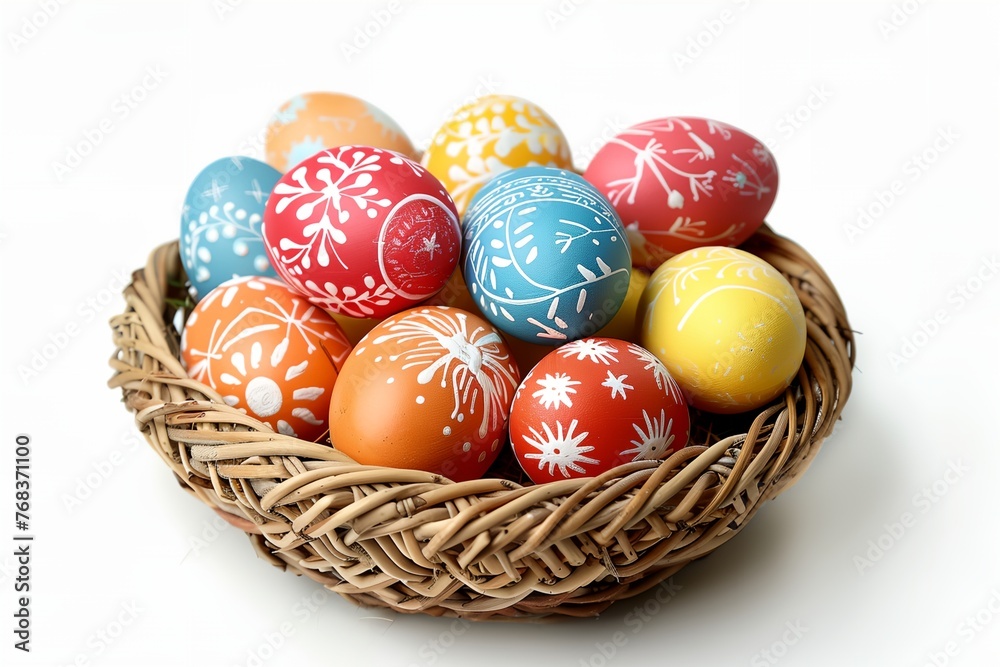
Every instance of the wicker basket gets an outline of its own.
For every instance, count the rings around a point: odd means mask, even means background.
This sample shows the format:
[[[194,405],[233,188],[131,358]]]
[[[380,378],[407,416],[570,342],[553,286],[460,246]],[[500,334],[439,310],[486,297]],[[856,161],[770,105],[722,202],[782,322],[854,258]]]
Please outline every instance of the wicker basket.
[[[725,417],[693,411],[692,444],[663,461],[632,462],[593,478],[524,486],[497,466],[491,478],[455,483],[431,473],[360,465],[328,446],[274,433],[269,427],[225,404],[218,393],[188,377],[179,359],[178,306],[186,292],[176,241],[156,248],[125,290],[126,311],[110,320],[116,349],[110,361],[114,373],[108,385],[122,390],[125,405],[134,412],[138,427],[184,488],[248,534],[258,554],[274,565],[308,577],[360,605],[386,607],[402,612],[481,619],[504,617],[595,616],[615,601],[649,590],[693,560],[705,556],[738,533],[766,499],[773,499],[802,475],[833,428],[850,393],[855,350],[852,332],[835,288],[817,262],[799,246],[765,227],[742,246],[780,269],[796,290],[807,314],[808,340],[804,361],[793,385],[768,407],[752,413]]]

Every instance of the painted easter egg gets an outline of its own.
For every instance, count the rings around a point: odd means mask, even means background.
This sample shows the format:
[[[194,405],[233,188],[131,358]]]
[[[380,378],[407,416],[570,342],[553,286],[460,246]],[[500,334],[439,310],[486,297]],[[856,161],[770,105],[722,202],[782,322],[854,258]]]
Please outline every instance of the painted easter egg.
[[[455,201],[459,211],[463,213],[478,190],[495,175],[512,168],[531,166],[547,166],[572,169],[571,154],[567,140],[554,120],[539,107],[529,101],[509,95],[491,94],[482,97],[459,108],[434,135],[423,157],[423,164],[443,182]]]
[[[366,146],[342,146],[321,151],[300,163],[277,182],[264,213],[263,235],[268,255],[279,276],[315,304],[332,312],[354,317],[378,319],[413,306],[437,293],[448,281],[459,260],[462,234],[453,202],[441,183],[420,165],[393,152]]]
[[[267,127],[265,141],[266,161],[284,174],[302,161],[325,149],[343,145],[366,145],[394,151],[415,160],[417,154],[410,140],[400,126],[382,110],[366,101],[350,95],[332,92],[312,92],[295,96],[283,104],[274,115]]]
[[[778,186],[778,172],[774,156],[760,141],[736,127],[718,121],[691,117],[667,117],[638,124],[625,130],[607,142],[594,156],[583,175],[606,195],[618,212],[628,231],[636,265],[653,269],[670,256],[695,247],[714,245],[736,246],[750,237],[762,224],[774,201]]]
[[[570,342],[552,351],[535,366],[518,387],[511,409],[510,424],[510,443],[523,470],[537,484],[563,479],[593,476],[628,462],[663,458],[688,444],[690,426],[688,408],[680,389],[659,359],[639,345],[617,339],[594,337]]]
[[[235,277],[248,276],[274,276],[263,242],[261,228],[264,210],[271,190],[282,174],[267,164],[247,157],[235,156],[216,160],[203,169],[194,179],[184,200],[179,239],[179,252],[195,296],[199,298],[217,286]]]
[[[330,397],[341,366],[352,348],[339,327],[328,314],[308,302],[279,280],[270,278],[245,277],[231,280],[210,291],[194,308],[186,321],[181,341],[182,357],[190,377],[216,390],[228,404],[265,423],[278,432],[314,442],[326,432]]]
[[[479,317],[456,308],[439,306],[415,308],[389,317],[369,332],[346,361],[334,390],[330,407],[331,443],[359,463],[432,472],[459,481],[480,478],[498,456],[504,439],[511,401],[521,376],[499,332]]]
[[[599,330],[596,335],[602,337],[623,339],[633,342],[639,341],[635,329],[636,313],[641,296],[650,278],[650,273],[639,267],[632,267],[628,288],[623,304],[611,320]]]
[[[693,406],[710,412],[735,413],[760,407],[780,395],[790,384],[802,363],[806,344],[806,323],[803,308],[792,286],[780,272],[762,259],[743,250],[726,247],[707,247],[686,251],[666,261],[653,273],[640,301],[637,317],[641,343],[662,360]]]
[[[628,290],[631,261],[628,242],[617,214],[598,191],[576,174],[558,168],[528,167],[505,171],[489,182],[477,195],[463,221],[463,272],[470,291],[481,312],[499,329],[528,342],[556,345],[593,334],[615,316]]]

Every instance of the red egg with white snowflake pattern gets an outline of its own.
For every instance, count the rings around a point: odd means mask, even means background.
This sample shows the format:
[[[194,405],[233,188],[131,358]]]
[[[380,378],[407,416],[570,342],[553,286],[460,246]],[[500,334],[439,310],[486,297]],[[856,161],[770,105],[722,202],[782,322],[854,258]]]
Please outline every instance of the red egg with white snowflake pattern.
[[[606,196],[621,218],[630,241],[634,265],[652,270],[671,256],[695,247],[712,245],[737,246],[747,239],[761,226],[775,199],[778,185],[778,172],[774,156],[762,142],[736,127],[714,120],[690,117],[668,117],[644,122],[626,129],[607,142],[594,156],[584,172],[584,177]]]
[[[539,361],[518,387],[511,408],[509,437],[514,452],[523,470],[535,483],[594,476],[628,462],[662,458],[688,444],[690,425],[689,411],[680,389],[663,364],[645,348],[623,340],[594,337],[571,342],[556,349]]]
[[[265,210],[262,234],[271,263],[280,277],[315,304],[334,313],[361,318],[381,318],[413,306],[437,293],[447,282],[457,264],[460,252],[461,230],[454,202],[438,179],[414,161],[388,150],[365,146],[342,146],[322,150],[291,168],[275,185]]]
[[[511,402],[520,379],[520,372],[501,333],[480,316],[447,305],[411,308],[386,318],[361,339],[344,364],[333,393],[330,408],[330,436],[332,445],[361,464],[428,471],[458,481],[480,478],[499,455],[503,445]]]
[[[211,290],[201,299],[186,321],[181,344],[182,357],[190,377],[217,390],[226,403],[265,423],[277,432],[313,442],[325,434],[331,395],[340,368],[351,351],[351,344],[332,317],[277,279],[262,277],[241,277],[225,282]]]

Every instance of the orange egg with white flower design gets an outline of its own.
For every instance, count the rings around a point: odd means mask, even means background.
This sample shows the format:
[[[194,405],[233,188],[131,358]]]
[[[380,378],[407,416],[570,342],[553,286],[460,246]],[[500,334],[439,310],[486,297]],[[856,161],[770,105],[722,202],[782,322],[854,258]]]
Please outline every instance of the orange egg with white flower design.
[[[344,364],[330,404],[330,436],[332,445],[361,464],[430,471],[458,481],[480,478],[500,454],[512,399],[520,377],[516,363],[501,334],[481,317],[460,309],[443,306],[418,307],[393,315],[372,329],[357,345]]]
[[[276,431],[314,442],[326,433],[330,398],[339,368],[350,353],[351,345],[338,324],[326,312],[310,303],[279,280],[259,277],[243,277],[224,282],[204,296],[187,319],[182,338],[182,356],[190,377],[209,386],[223,396],[226,403],[265,423]]]

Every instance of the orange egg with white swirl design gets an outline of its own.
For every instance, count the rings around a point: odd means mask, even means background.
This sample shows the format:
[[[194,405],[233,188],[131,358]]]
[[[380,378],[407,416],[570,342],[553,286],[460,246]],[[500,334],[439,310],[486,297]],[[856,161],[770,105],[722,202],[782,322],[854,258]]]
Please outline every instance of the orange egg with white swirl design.
[[[310,303],[279,280],[260,277],[243,277],[224,282],[204,296],[188,317],[182,337],[182,356],[189,374],[193,379],[208,385],[221,394],[226,403],[265,423],[275,431],[314,442],[325,434],[331,393],[338,376],[337,368],[348,356],[351,346],[338,324],[324,311]]]
[[[330,443],[361,464],[431,471],[458,482],[482,477],[501,451],[514,392],[520,380],[519,370],[501,334],[482,318],[457,308],[436,306],[415,308],[393,315],[374,328],[361,340],[343,365],[330,405]]]

